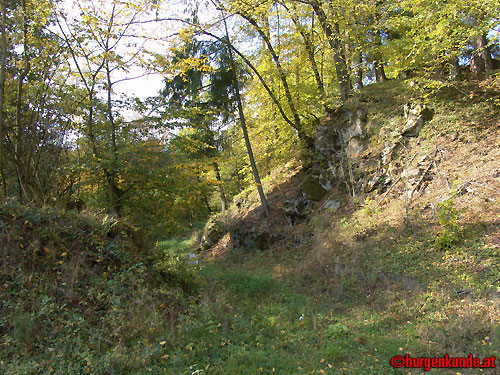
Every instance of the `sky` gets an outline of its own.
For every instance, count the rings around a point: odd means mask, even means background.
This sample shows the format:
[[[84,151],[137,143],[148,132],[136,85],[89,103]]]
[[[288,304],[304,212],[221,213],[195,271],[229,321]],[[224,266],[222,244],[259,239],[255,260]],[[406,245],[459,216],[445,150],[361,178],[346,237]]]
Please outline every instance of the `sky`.
[[[134,30],[130,30],[134,37],[124,38],[117,49],[118,53],[123,56],[134,53],[141,45],[151,52],[163,54],[168,50],[172,41],[172,37],[182,24],[170,21],[160,21],[158,22],[149,22],[136,26]],[[136,97],[142,99],[157,95],[163,86],[164,75],[156,73],[148,73],[146,69],[134,63],[127,72],[118,70],[113,73],[113,81],[120,81],[113,85],[115,99],[124,95],[128,97]],[[59,9],[66,13],[68,20],[77,20],[81,19],[79,4],[84,3],[92,3],[97,4],[96,9],[102,9],[102,13],[98,12],[101,16],[110,13],[112,1],[98,0],[84,0],[80,1],[64,0],[59,4]],[[185,0],[164,0],[157,12],[158,18],[184,18],[189,7],[189,2]],[[199,13],[201,22],[207,22],[217,16],[213,8],[208,1]],[[156,16],[154,11],[141,16],[141,20],[153,21]],[[139,114],[127,111],[126,113],[120,113],[128,119],[139,116]],[[133,3],[138,3],[145,0],[137,0]],[[152,37],[151,40],[145,36]],[[57,28],[56,32],[61,33]]]

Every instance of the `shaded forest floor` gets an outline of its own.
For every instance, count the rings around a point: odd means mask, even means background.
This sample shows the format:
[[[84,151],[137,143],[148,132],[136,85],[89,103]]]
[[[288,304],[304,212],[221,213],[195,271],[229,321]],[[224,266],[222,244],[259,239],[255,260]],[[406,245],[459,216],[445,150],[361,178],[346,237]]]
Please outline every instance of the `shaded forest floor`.
[[[477,85],[471,84],[465,96],[446,91],[430,99],[436,114],[400,157],[403,166],[414,153],[424,156],[437,155],[428,181],[411,200],[405,199],[405,185],[397,182],[387,195],[373,193],[354,197],[339,189],[323,199],[334,198],[342,203],[338,210],[321,209],[323,201],[316,204],[308,218],[290,228],[280,209],[285,199],[295,197],[306,172],[294,161],[280,168],[264,180],[272,210],[267,221],[258,216],[256,193],[250,189],[238,196],[226,219],[236,227],[271,230],[276,239],[269,248],[233,247],[227,236],[209,251],[197,255],[198,264],[189,258],[196,237],[160,241],[146,256],[130,242],[130,229],[121,224],[70,213],[28,208],[6,203],[0,207],[2,259],[1,269],[0,372],[6,374],[452,374],[500,374],[499,369],[394,369],[389,362],[394,355],[421,357],[457,356],[498,357],[500,348],[500,138],[499,111]],[[352,101],[362,101],[375,115],[375,125],[381,127],[401,121],[404,101],[408,99],[395,82],[367,89]],[[380,152],[380,143],[374,142],[371,152]]]

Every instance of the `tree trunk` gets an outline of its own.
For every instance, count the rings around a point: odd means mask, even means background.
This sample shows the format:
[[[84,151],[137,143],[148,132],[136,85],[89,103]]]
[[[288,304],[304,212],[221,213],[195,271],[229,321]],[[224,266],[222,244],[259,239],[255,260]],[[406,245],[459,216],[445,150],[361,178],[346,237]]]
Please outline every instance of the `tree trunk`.
[[[333,28],[331,24],[330,24],[324,11],[320,4],[317,0],[311,0],[310,4],[313,8],[334,54],[334,60],[339,90],[342,102],[348,101],[347,100],[351,91],[351,87],[349,74],[347,68],[345,56],[345,52],[341,44],[338,40],[336,35],[339,35],[339,27],[336,23]]]
[[[481,34],[476,36],[472,38],[472,43],[474,50],[471,57],[470,65],[471,71],[477,74],[488,72],[493,70],[493,65],[491,55],[489,50],[488,45],[487,39],[485,34]],[[470,17],[472,28],[478,28],[479,25],[477,21],[474,17]]]
[[[108,60],[106,60],[105,66],[107,82],[106,89],[107,87],[107,110],[108,120],[110,124],[111,136],[111,149],[112,155],[111,166],[108,171],[109,197],[112,210],[117,216],[121,216],[121,210],[122,204],[121,200],[124,192],[118,187],[116,180],[117,180],[118,158],[118,150],[116,136],[117,129],[112,108],[112,90],[111,73]]]
[[[29,59],[27,50],[28,46],[27,40],[28,36],[28,28],[26,10],[26,2],[24,0],[21,2],[23,22],[23,61],[24,65],[19,74],[17,85],[16,100],[15,128],[14,155],[14,161],[16,165],[16,170],[19,187],[19,192],[20,202],[23,203],[23,195],[29,203],[30,199],[26,187],[26,180],[28,171],[25,167],[24,158],[25,154],[23,151],[23,142],[26,141],[23,132],[23,95],[24,81],[30,69]]]
[[[378,48],[382,46],[382,39],[380,30],[374,30],[373,32],[375,48],[377,49],[374,55],[373,61],[376,80],[376,82],[382,82],[387,80],[385,73],[383,60],[382,55],[378,49]]]
[[[236,66],[233,55],[226,22],[224,18],[227,43],[232,73],[232,77],[234,86],[234,90],[240,119],[240,124],[242,129],[245,142],[254,178],[260,199],[263,213],[266,218],[269,214],[269,206],[263,190],[260,178],[254,157],[246,125],[246,122],[243,109],[238,80],[236,74]]]
[[[295,15],[292,15],[290,11],[290,13],[293,21],[304,42],[304,45],[311,65],[318,89],[325,111],[329,112],[328,111],[328,107],[326,104],[326,93],[324,85],[323,80],[319,72],[315,56],[312,35],[308,36],[306,32]],[[312,23],[314,20],[314,14],[312,17]],[[312,28],[313,30],[314,25],[313,23]]]
[[[383,63],[379,60],[374,60],[374,68],[376,80],[376,82],[380,82],[387,81],[387,78],[385,74],[384,67]]]
[[[6,28],[6,0],[2,0],[1,5],[2,11],[0,28],[1,36],[1,45],[0,68],[0,172],[2,175],[2,182],[4,194],[4,198],[7,198],[7,189],[6,182],[4,174],[4,156],[3,143],[5,139],[5,129],[4,106],[4,101],[5,93],[4,89],[5,83],[6,57],[7,51]]]
[[[203,192],[201,192],[201,194],[203,198],[203,200],[206,206],[208,214],[210,215],[212,214],[212,210],[209,203],[208,199],[205,193]]]
[[[489,49],[487,45],[487,40],[484,34],[473,39],[473,43],[474,51],[471,60],[471,70],[477,74],[481,73],[493,71],[493,65],[491,55]]]
[[[458,57],[454,56],[449,61],[449,79],[452,80],[456,80],[458,76],[459,72],[459,61]]]
[[[255,74],[279,111],[281,116],[285,122],[289,124],[297,133],[300,139],[304,139],[306,144],[308,148],[312,149],[314,146],[314,140],[310,137],[301,129],[296,127],[295,122],[290,119],[285,112],[280,102],[277,97],[267,83],[264,78],[246,56],[237,49],[230,42],[227,46],[242,59],[245,63]],[[228,42],[226,39],[221,38],[214,34],[204,29],[199,28],[198,31],[217,40],[227,44]]]
[[[310,147],[314,144],[312,140],[307,135],[303,130],[299,114],[295,107],[294,103],[289,87],[287,78],[278,56],[270,40],[267,35],[252,17],[245,13],[241,12],[239,14],[251,24],[259,34],[265,42],[277,69],[279,77],[282,83],[289,108],[292,113],[294,121],[293,120],[294,126],[292,126],[296,129],[299,139],[306,142],[307,146]]]
[[[364,87],[363,82],[363,57],[361,52],[360,51],[358,58],[358,60],[356,70],[356,81],[357,89],[359,90]]]
[[[226,211],[228,207],[228,205],[224,190],[222,185],[222,181],[218,164],[214,161],[212,165],[213,165],[214,172],[217,183],[218,181],[217,188],[217,189],[221,203],[222,212]]]

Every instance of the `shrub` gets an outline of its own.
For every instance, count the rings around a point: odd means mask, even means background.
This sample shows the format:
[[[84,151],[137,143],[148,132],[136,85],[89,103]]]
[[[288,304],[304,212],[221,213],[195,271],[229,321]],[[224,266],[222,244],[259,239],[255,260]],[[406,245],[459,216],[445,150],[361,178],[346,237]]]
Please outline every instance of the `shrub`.
[[[459,221],[460,211],[455,207],[455,203],[453,197],[452,197],[440,203],[438,207],[438,221],[441,226],[441,230],[435,241],[435,246],[439,249],[443,250],[451,247],[459,241],[460,235],[460,228]]]

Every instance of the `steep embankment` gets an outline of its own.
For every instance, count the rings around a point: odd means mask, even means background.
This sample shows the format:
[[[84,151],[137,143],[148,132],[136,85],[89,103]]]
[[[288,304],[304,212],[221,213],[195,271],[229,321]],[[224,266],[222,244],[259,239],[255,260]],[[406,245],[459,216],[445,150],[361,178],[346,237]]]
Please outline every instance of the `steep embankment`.
[[[311,176],[321,181],[325,167],[320,160],[312,169],[304,170],[297,166],[282,169],[284,182],[273,176],[264,182],[273,211],[267,220],[259,216],[255,192],[245,192],[236,198],[236,204],[226,218],[221,219],[228,233],[205,254],[227,269],[266,274],[327,305],[321,313],[310,312],[318,338],[318,350],[338,373],[386,373],[390,368],[388,361],[392,355],[407,353],[413,356],[467,356],[471,353],[478,357],[496,355],[500,344],[500,135],[499,107],[494,105],[496,93],[482,88],[481,81],[445,87],[424,96],[404,87],[399,81],[369,86],[345,106],[355,120],[349,124],[350,118],[342,112],[333,113],[324,125],[333,129],[346,123],[351,132],[345,139],[344,165],[337,164],[336,176],[330,178],[331,188],[316,202],[303,194],[309,186],[304,184]],[[342,324],[342,333],[335,337],[335,348],[324,353],[324,334]],[[406,133],[413,113],[415,124],[425,108],[429,110],[415,134]],[[290,201],[297,220],[290,225],[289,213]],[[363,118],[361,133],[355,134],[357,118]],[[329,369],[310,365],[309,369],[319,372]],[[336,324],[320,323],[325,316]],[[456,373],[456,370],[438,370],[444,373]],[[350,139],[356,139],[354,153]],[[293,373],[302,373],[298,366]]]
[[[167,330],[180,313],[185,310],[196,283],[191,271],[171,257],[160,254],[160,249],[147,255],[134,242],[134,228],[108,217],[99,217],[50,209],[23,206],[10,202],[0,204],[0,374],[137,374],[145,372],[143,359],[153,356],[159,360],[161,355],[143,341],[156,340],[156,335]]]

